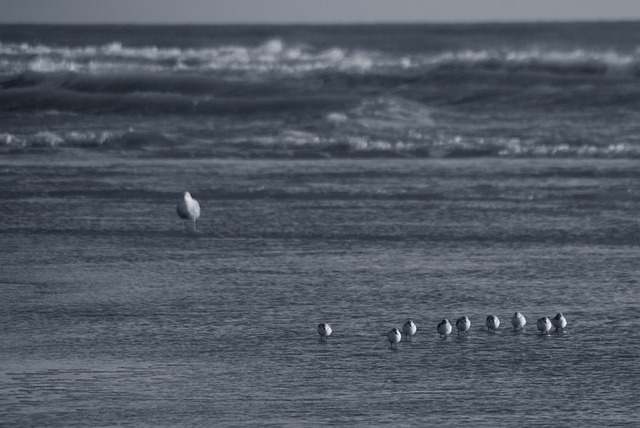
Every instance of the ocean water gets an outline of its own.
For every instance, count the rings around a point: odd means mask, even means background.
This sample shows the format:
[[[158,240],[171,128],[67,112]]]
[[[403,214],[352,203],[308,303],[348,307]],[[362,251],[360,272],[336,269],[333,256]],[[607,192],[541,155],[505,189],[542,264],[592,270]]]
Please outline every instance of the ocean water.
[[[0,425],[14,427],[157,426],[637,426],[640,422],[640,289],[640,23],[559,24],[316,26],[0,26]],[[195,230],[184,226],[174,210],[186,189],[199,201],[203,211]],[[473,321],[469,335],[439,338],[435,325],[466,315]],[[385,333],[411,319],[418,325],[417,336],[391,350]],[[568,320],[567,330],[540,336],[535,321],[562,311]],[[512,331],[510,317],[517,310],[528,318],[524,331]],[[319,322],[331,323],[334,334],[322,342],[315,331]],[[503,322],[497,332],[488,333],[483,320],[493,313]]]

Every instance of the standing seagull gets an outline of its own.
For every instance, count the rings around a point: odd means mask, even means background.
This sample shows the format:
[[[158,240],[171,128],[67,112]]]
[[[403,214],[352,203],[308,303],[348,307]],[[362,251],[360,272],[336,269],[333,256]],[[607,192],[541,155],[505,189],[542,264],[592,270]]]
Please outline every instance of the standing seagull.
[[[452,327],[448,319],[444,319],[438,324],[437,329],[438,332],[441,337],[444,336],[444,338],[452,332]]]
[[[177,208],[177,214],[184,220],[193,220],[193,225],[195,231],[196,228],[196,221],[200,216],[200,206],[197,200],[192,198],[189,192],[184,192],[183,196],[183,200],[178,203]]]
[[[399,329],[397,328],[393,328],[392,330],[388,332],[387,337],[390,343],[392,349],[395,346],[397,349],[397,343],[400,342],[401,338],[401,333]]]
[[[515,330],[520,329],[521,331],[526,324],[526,319],[521,313],[517,312],[515,312],[511,320],[511,322]]]
[[[542,335],[547,335],[550,330],[551,330],[552,326],[551,321],[546,317],[541,317],[537,322],[537,327],[541,334]]]
[[[460,334],[460,332],[465,332],[468,336],[468,330],[470,329],[471,323],[470,319],[466,316],[463,316],[456,321],[456,327],[458,331],[458,337]]]
[[[551,318],[551,322],[557,331],[563,331],[567,324],[566,318],[564,317],[562,313],[559,312],[552,320]]]
[[[320,323],[317,328],[317,331],[320,336],[321,340],[326,338],[331,335],[332,331],[332,330],[331,326],[327,323]]]
[[[497,330],[500,324],[500,321],[498,317],[494,315],[488,315],[486,319],[486,323],[488,330],[493,330],[493,331]]]
[[[407,336],[408,340],[412,340],[412,336],[416,333],[417,329],[417,327],[413,321],[409,320],[404,323],[403,328],[403,333]]]

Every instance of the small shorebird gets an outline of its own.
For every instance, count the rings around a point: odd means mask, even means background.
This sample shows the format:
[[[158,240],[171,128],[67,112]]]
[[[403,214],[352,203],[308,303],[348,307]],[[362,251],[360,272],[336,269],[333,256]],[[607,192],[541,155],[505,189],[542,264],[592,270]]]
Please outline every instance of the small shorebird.
[[[194,231],[196,228],[196,221],[200,216],[200,206],[197,200],[192,198],[189,192],[184,192],[183,196],[183,200],[181,200],[177,206],[177,213],[182,220],[189,220],[193,221],[193,225]]]
[[[511,322],[515,330],[520,329],[521,331],[526,324],[526,319],[521,313],[517,312],[515,312],[511,320]]]
[[[546,317],[541,317],[537,322],[537,327],[541,334],[542,335],[547,335],[550,330],[551,330],[552,326],[551,321]]]
[[[444,319],[438,324],[437,329],[437,331],[442,338],[444,335],[444,338],[452,332],[452,327],[448,319]]]
[[[320,340],[325,339],[332,334],[332,330],[331,326],[327,323],[320,323],[317,328],[317,331],[320,336]]]
[[[468,334],[468,330],[470,329],[471,323],[470,319],[467,316],[463,316],[456,321],[456,327],[458,331],[458,337],[460,334],[460,332],[464,332],[464,333]]]
[[[403,333],[406,335],[408,340],[412,340],[413,335],[415,335],[417,328],[416,324],[411,320],[409,320],[404,323],[403,328]]]
[[[493,331],[497,330],[500,325],[500,321],[498,317],[494,315],[488,315],[486,319],[486,323],[488,330],[493,330]]]
[[[400,342],[401,338],[401,333],[399,329],[397,328],[393,328],[392,330],[388,332],[387,337],[390,343],[392,349],[395,346],[397,349],[397,343]]]
[[[552,325],[555,327],[556,331],[563,331],[567,324],[566,318],[564,317],[562,313],[559,312],[551,321]]]

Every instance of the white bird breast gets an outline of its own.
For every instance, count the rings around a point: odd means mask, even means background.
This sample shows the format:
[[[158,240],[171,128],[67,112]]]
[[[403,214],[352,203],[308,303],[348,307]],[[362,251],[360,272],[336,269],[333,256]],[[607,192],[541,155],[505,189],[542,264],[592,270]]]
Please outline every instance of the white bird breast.
[[[566,319],[565,317],[561,315],[559,319],[554,318],[551,321],[554,327],[558,329],[563,329],[566,327],[567,323]]]
[[[332,331],[332,329],[330,325],[325,323],[318,325],[318,332],[321,336],[326,337],[331,335]]]
[[[516,315],[515,313],[511,320],[514,327],[523,327],[526,323],[526,319],[522,314],[518,313]]]
[[[457,320],[456,325],[457,329],[461,331],[465,331],[469,329],[471,324],[470,320],[468,318],[464,317]]]
[[[444,335],[450,334],[452,330],[452,327],[450,323],[449,322],[446,322],[439,324],[437,329],[439,334]]]
[[[406,335],[414,335],[417,329],[416,324],[411,321],[407,321],[403,326],[403,331],[405,334]]]
[[[199,218],[201,213],[200,206],[197,200],[193,199],[189,193],[190,192],[185,192],[183,199],[178,205],[177,210],[180,217],[184,219],[195,220]]]
[[[401,338],[400,332],[398,329],[394,329],[390,331],[387,336],[390,343],[394,344],[399,342]]]
[[[551,323],[549,319],[545,317],[538,320],[537,325],[538,329],[542,332],[548,332],[551,328],[552,327]]]
[[[495,316],[492,316],[488,317],[486,323],[488,328],[489,327],[491,329],[496,329],[499,327],[500,323],[500,321],[498,317],[494,315]]]

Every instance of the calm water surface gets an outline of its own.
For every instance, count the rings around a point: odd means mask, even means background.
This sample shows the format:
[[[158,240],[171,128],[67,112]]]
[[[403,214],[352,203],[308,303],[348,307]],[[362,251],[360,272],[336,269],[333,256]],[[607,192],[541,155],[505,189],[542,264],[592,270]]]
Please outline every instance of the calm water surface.
[[[451,426],[468,425],[636,425],[638,421],[638,288],[640,177],[635,161],[593,160],[507,160],[183,161],[144,161],[99,157],[44,160],[36,156],[1,161],[3,196],[2,244],[1,380],[2,421],[9,426],[69,426],[354,425]],[[189,188],[202,205],[203,216],[196,231],[185,231],[174,210],[183,188]],[[438,338],[435,327],[442,318],[454,320],[465,314],[473,320],[469,337]],[[385,332],[411,318],[419,325],[415,339],[390,351]],[[565,333],[539,337],[534,323],[540,316],[552,316],[561,310],[570,322]],[[529,320],[524,332],[511,331],[509,318],[518,309]],[[335,333],[324,343],[315,332],[318,322],[331,322]],[[490,312],[501,317],[502,327],[488,334],[483,321]]]

